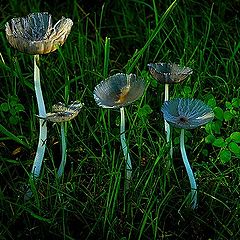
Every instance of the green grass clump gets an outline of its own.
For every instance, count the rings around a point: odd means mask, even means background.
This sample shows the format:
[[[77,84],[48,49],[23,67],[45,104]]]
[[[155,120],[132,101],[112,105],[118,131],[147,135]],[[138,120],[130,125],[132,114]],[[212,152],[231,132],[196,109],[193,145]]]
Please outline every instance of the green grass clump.
[[[1,189],[0,194],[1,208],[0,235],[2,239],[42,239],[51,237],[55,239],[206,239],[238,239],[240,226],[239,217],[240,212],[239,191],[240,174],[239,103],[240,99],[239,62],[240,34],[239,29],[240,19],[238,13],[239,1],[203,1],[137,1],[99,1],[95,4],[75,1],[23,1],[20,9],[18,1],[10,0],[7,6],[0,4],[1,13],[0,26],[0,77],[1,81],[0,96],[0,159]],[[68,126],[68,158],[63,178],[59,181],[56,177],[61,158],[60,126],[48,123],[48,142],[42,172],[37,184],[32,183],[33,198],[24,202],[24,197],[37,144],[38,130],[37,107],[33,89],[33,74],[32,57],[19,52],[9,46],[5,36],[5,23],[12,18],[26,15],[35,11],[49,11],[55,20],[63,16],[70,17],[74,23],[72,30],[64,46],[50,55],[42,56],[40,61],[42,88],[47,111],[51,110],[51,106],[60,101],[66,103],[77,99],[85,103],[82,111]],[[179,130],[172,130],[174,153],[172,163],[169,158],[169,145],[165,142],[164,123],[160,109],[163,102],[164,87],[156,82],[148,73],[147,62],[175,62],[192,68],[195,72],[183,83],[170,88],[172,97],[192,97],[200,99],[213,108],[215,115],[214,121],[200,129],[186,131],[185,140],[186,148],[198,183],[199,195],[199,207],[193,212],[189,207],[189,184],[178,149],[179,141]],[[92,94],[95,86],[107,77],[119,72],[135,73],[145,79],[147,86],[144,96],[126,109],[126,134],[133,165],[133,182],[128,191],[124,187],[124,171],[125,165],[119,139],[119,129],[120,119],[118,110],[101,109],[96,105]]]

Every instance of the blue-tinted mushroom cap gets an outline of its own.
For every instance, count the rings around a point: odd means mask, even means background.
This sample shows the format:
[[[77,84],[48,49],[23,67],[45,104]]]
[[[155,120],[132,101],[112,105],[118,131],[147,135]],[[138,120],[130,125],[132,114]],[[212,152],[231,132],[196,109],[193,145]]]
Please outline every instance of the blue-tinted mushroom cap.
[[[94,92],[94,98],[97,104],[102,107],[105,108],[119,108],[130,104],[142,96],[143,93],[145,88],[145,82],[143,79],[139,78],[134,74],[127,74],[119,73],[112,76],[111,76],[104,81],[103,81],[95,87]]]
[[[172,84],[181,82],[194,72],[193,71],[191,68],[187,67],[181,67],[180,65],[173,63],[149,63],[147,65],[152,76],[161,83],[163,83]]]
[[[214,113],[210,107],[200,100],[196,99],[185,99],[177,98],[179,99],[175,99],[168,101],[164,102],[163,106],[162,106],[161,110],[163,113],[164,118],[167,122],[175,127],[179,128],[188,129],[192,129],[208,123],[208,122],[212,121],[214,117]]]

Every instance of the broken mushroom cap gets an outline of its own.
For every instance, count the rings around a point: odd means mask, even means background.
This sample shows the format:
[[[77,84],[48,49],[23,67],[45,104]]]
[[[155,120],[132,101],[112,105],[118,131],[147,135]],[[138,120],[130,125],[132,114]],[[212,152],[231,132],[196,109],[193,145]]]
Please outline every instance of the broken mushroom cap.
[[[52,106],[52,112],[47,113],[45,118],[43,118],[47,121],[50,121],[55,123],[59,122],[58,123],[69,121],[76,117],[80,111],[84,104],[79,101],[75,101],[70,104],[71,105],[66,106],[66,105],[60,102]]]
[[[139,78],[134,74],[127,74],[119,73],[112,76],[111,76],[104,81],[100,82],[101,83],[97,85],[94,90],[94,98],[97,104],[102,107],[105,108],[118,108],[129,105],[140,97],[141,97],[144,91],[145,87],[145,82],[143,79]]]
[[[5,30],[7,39],[11,46],[17,49],[22,52],[29,54],[46,54],[55,51],[58,47],[63,45],[67,38],[71,30],[72,24],[73,26],[73,21],[69,18],[62,17],[53,27],[52,24],[52,15],[46,12],[41,13],[32,13],[26,16],[27,17],[14,18],[7,22],[5,26]]]
[[[187,67],[181,67],[180,65],[173,63],[149,63],[147,65],[152,76],[161,83],[169,84],[173,84],[181,82],[194,72],[193,71],[191,68]]]
[[[164,102],[163,106],[162,106],[161,110],[163,113],[164,119],[170,124],[177,128],[188,129],[193,129],[202,125],[206,124],[214,119],[214,114],[211,108],[202,101],[197,99],[185,99],[177,98],[179,99],[175,99],[168,101]]]

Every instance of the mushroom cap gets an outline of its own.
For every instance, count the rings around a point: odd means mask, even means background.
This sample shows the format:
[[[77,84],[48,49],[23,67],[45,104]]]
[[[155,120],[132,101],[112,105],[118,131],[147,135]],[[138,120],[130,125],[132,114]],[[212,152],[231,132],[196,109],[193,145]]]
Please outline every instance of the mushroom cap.
[[[170,124],[177,128],[189,129],[193,129],[202,125],[206,124],[214,119],[214,114],[211,108],[202,101],[197,99],[187,99],[177,98],[179,99],[175,99],[168,101],[164,102],[163,106],[162,106],[161,110],[163,113],[164,119]]]
[[[147,65],[152,76],[161,83],[172,84],[178,83],[181,82],[194,72],[193,71],[191,68],[187,67],[181,67],[180,65],[173,63],[149,63]]]
[[[69,121],[76,117],[78,114],[78,112],[71,112],[66,111],[62,112],[51,112],[46,114],[46,116],[45,120],[56,123],[59,123]]]
[[[143,79],[139,78],[134,74],[127,74],[119,73],[112,76],[111,76],[104,81],[101,82],[95,87],[94,92],[94,98],[97,104],[102,107],[105,108],[118,108],[129,105],[140,97],[141,97],[144,91],[145,87],[145,82]]]
[[[77,111],[79,112],[83,106],[84,104],[77,100],[70,103],[71,104],[66,106],[64,103],[61,102],[57,102],[59,103],[53,105],[52,107],[52,111],[55,112],[71,111]]]
[[[46,116],[45,120],[57,123],[69,121],[76,117],[80,111],[84,104],[78,101],[75,101],[70,104],[71,105],[66,106],[66,105],[60,102],[52,106],[52,112],[47,113]]]
[[[26,16],[27,17],[14,18],[7,22],[5,26],[5,30],[7,39],[11,46],[17,49],[22,52],[30,54],[46,54],[55,51],[59,46],[63,45],[67,38],[71,30],[72,24],[73,26],[73,21],[69,18],[62,17],[52,28],[52,16],[46,12],[40,13],[32,13]]]

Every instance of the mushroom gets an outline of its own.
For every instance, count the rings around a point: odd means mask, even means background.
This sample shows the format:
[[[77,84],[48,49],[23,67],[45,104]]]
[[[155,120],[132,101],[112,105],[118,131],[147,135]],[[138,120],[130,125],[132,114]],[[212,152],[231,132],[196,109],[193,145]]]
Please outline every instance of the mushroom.
[[[103,81],[95,87],[94,92],[94,98],[98,106],[105,108],[120,108],[120,114],[121,118],[120,125],[120,138],[126,164],[126,172],[127,188],[130,181],[131,181],[132,167],[129,151],[126,141],[125,132],[125,116],[124,107],[130,104],[142,96],[145,88],[145,83],[143,79],[139,78],[134,74],[127,74],[119,73],[109,77],[104,81]]]
[[[22,52],[29,54],[35,55],[42,54],[46,54],[54,51],[60,46],[64,44],[71,30],[73,23],[71,19],[63,17],[52,27],[52,16],[47,12],[43,12],[41,13],[32,13],[26,16],[27,17],[14,18],[7,22],[5,26],[6,35],[7,39],[11,46],[17,49]]]
[[[197,208],[197,186],[193,172],[189,163],[185,148],[184,139],[184,129],[193,129],[200,126],[204,125],[213,120],[214,116],[212,109],[200,100],[196,99],[183,99],[179,98],[168,101],[165,101],[161,109],[163,113],[164,118],[168,123],[177,128],[181,128],[180,141],[180,148],[183,161],[187,172],[191,187],[191,196],[192,194],[191,203],[193,209]]]
[[[71,19],[63,17],[52,27],[52,16],[46,12],[41,13],[32,13],[26,16],[27,17],[14,18],[7,22],[5,26],[6,37],[11,46],[17,49],[22,52],[34,55],[34,84],[37,101],[38,106],[39,114],[42,118],[46,118],[46,113],[45,106],[41,89],[40,79],[39,58],[39,54],[46,54],[55,51],[59,46],[63,45],[67,38],[70,32],[73,23]],[[47,135],[47,127],[43,119],[40,119],[40,130],[38,145],[32,169],[31,174],[34,179],[40,175],[41,167],[45,151]]]
[[[59,178],[62,176],[65,167],[67,154],[66,139],[65,129],[64,122],[70,121],[71,120],[77,116],[84,104],[79,101],[73,101],[75,102],[71,102],[71,104],[67,106],[64,104],[60,102],[52,106],[52,112],[47,113],[45,118],[43,118],[39,116],[38,117],[45,120],[46,121],[48,121],[56,123],[60,123],[61,127],[61,141],[62,149],[61,147],[62,155],[61,161],[57,174]]]
[[[163,83],[165,87],[165,94],[164,101],[168,101],[169,99],[169,84],[174,84],[179,83],[186,79],[187,77],[193,73],[192,69],[188,67],[181,67],[180,65],[173,63],[149,63],[147,65],[152,76],[161,83]],[[164,122],[167,141],[167,142],[170,142],[170,153],[171,158],[173,154],[172,143],[170,140],[170,128],[169,124],[165,121]]]

